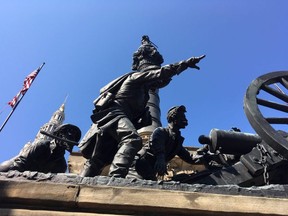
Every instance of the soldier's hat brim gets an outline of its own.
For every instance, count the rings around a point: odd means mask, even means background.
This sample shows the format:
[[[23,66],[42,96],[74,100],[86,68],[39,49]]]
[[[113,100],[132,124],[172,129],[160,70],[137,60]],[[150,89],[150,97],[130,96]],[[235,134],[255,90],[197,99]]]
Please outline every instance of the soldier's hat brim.
[[[59,126],[53,131],[53,134],[61,133],[68,136],[67,138],[70,140],[77,142],[80,140],[81,136],[81,130],[76,126],[72,124],[63,124]]]
[[[179,105],[181,106],[175,106],[169,109],[167,113],[167,115],[170,115],[170,113],[175,112],[181,111],[182,112],[186,112],[186,107],[183,105]]]

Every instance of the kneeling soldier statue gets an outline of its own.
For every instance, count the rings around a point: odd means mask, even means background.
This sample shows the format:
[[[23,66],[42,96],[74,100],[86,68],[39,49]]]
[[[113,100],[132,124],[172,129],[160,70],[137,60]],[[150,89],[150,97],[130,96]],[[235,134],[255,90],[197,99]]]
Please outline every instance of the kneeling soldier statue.
[[[81,138],[81,133],[80,129],[76,126],[71,124],[65,124],[61,125],[54,130],[52,134],[49,134],[45,132],[41,132],[47,135],[53,137],[52,141],[46,140],[30,144],[26,144],[17,156],[11,159],[0,164],[0,172],[7,172],[11,170],[17,170],[21,172],[28,171],[36,171],[46,173],[62,173],[66,172],[67,168],[67,164],[64,156],[66,150],[71,153],[73,148]]]
[[[148,143],[139,152],[140,158],[135,161],[135,167],[132,168],[128,178],[135,177],[142,179],[153,180],[157,180],[157,176],[164,176],[167,172],[167,163],[171,160],[177,155],[183,160],[188,163],[193,164],[198,162],[199,158],[195,158],[191,155],[187,149],[183,147],[184,137],[181,136],[180,128],[181,129],[185,128],[188,124],[188,121],[185,115],[186,109],[184,105],[172,107],[168,112],[167,115],[168,126],[165,128],[161,127],[156,128],[153,132]]]

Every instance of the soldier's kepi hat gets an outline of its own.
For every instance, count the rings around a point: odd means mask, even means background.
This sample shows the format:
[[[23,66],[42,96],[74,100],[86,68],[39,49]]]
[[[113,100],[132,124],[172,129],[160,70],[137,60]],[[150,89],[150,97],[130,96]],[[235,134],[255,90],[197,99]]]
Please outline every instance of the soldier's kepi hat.
[[[63,124],[59,126],[53,131],[54,136],[55,135],[60,134],[60,133],[64,135],[66,139],[76,142],[78,142],[80,140],[81,136],[81,130],[76,126],[72,124]]]
[[[177,113],[180,112],[184,112],[185,114],[186,110],[186,107],[183,105],[179,105],[181,106],[175,106],[169,109],[167,113],[167,118],[168,122],[169,122],[176,117]]]

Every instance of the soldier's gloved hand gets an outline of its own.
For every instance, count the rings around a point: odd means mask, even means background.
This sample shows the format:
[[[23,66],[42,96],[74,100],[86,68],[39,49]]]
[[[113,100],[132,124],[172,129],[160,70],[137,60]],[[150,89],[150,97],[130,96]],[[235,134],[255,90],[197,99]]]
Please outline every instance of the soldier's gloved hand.
[[[202,55],[198,57],[192,57],[187,60],[186,61],[186,62],[188,66],[188,67],[198,69],[198,70],[201,68],[196,65],[196,64],[200,62],[201,59],[205,58],[206,55]]]
[[[163,154],[159,155],[158,155],[156,159],[155,166],[154,164],[154,169],[157,175],[160,176],[165,176],[163,175],[167,174],[167,166],[165,160],[165,158]]]

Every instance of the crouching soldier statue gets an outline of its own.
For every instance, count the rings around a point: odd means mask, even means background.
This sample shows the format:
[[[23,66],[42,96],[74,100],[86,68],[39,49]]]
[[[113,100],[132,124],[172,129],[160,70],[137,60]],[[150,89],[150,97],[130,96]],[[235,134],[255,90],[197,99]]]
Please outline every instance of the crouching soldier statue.
[[[67,164],[64,156],[66,149],[70,154],[73,148],[77,143],[80,139],[81,135],[81,131],[77,126],[70,124],[63,124],[56,128],[50,136],[54,138],[50,141],[51,140],[45,140],[30,144],[26,144],[23,148],[18,155],[11,159],[0,164],[0,172],[7,172],[10,170],[17,170],[21,172],[28,171],[36,171],[46,173],[62,173],[66,172],[67,168]],[[45,135],[49,135],[47,132]]]
[[[139,152],[139,159],[136,159],[135,164],[131,169],[128,177],[130,178],[134,177],[142,179],[151,180],[157,180],[157,177],[167,175],[167,163],[171,160],[177,155],[183,160],[188,163],[193,164],[197,163],[199,160],[199,158],[195,158],[190,154],[188,150],[183,147],[184,138],[181,135],[180,129],[184,128],[188,125],[188,121],[185,115],[186,109],[184,105],[172,107],[168,112],[167,115],[168,126],[166,128],[162,127],[156,128],[153,132],[148,143]]]

